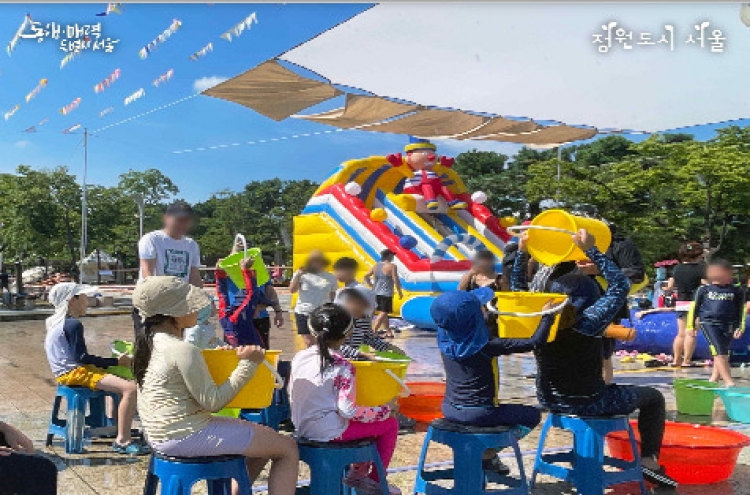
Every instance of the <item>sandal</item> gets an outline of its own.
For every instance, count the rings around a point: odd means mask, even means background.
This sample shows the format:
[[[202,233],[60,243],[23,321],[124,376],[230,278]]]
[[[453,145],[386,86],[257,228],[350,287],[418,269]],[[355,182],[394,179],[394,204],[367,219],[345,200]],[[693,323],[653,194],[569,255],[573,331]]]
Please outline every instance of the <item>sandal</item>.
[[[151,448],[147,445],[136,441],[132,441],[127,444],[123,445],[113,442],[111,447],[112,451],[120,454],[140,456],[147,455],[151,453]]]
[[[675,480],[670,477],[666,475],[664,467],[661,467],[657,470],[655,470],[642,466],[642,472],[645,480],[650,482],[661,487],[668,488],[677,488],[678,484]]]

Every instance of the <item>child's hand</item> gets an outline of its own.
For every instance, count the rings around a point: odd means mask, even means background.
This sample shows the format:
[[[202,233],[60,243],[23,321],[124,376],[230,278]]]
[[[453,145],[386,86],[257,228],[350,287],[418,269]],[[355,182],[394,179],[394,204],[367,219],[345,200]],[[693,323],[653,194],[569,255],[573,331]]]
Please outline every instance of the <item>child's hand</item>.
[[[390,408],[390,416],[393,417],[397,417],[400,411],[400,407],[397,399],[395,399],[390,402],[386,405]]]
[[[642,319],[643,317],[646,313],[645,311],[639,311],[638,313],[637,311],[635,315],[638,320]]]
[[[529,235],[528,230],[524,231],[523,231],[519,237],[518,249],[519,251],[524,253],[528,253],[528,248],[527,244],[528,244]]]
[[[572,242],[584,252],[596,246],[595,239],[594,235],[589,233],[586,229],[580,229],[577,234],[572,235]]]
[[[377,355],[373,353],[366,353],[360,352],[360,357],[365,359],[369,361],[375,361],[377,357]]]
[[[132,364],[132,358],[126,355],[121,355],[118,359],[118,365],[126,368],[130,368]]]
[[[254,261],[254,258],[247,257],[249,258],[244,258],[241,263],[241,268],[244,270],[251,269]]]
[[[281,311],[275,311],[274,316],[274,323],[278,329],[282,327],[284,323],[284,319],[283,315]]]
[[[241,346],[236,349],[237,356],[241,359],[249,360],[257,364],[261,363],[264,359],[265,355],[265,351],[262,347],[256,346]]]
[[[743,333],[744,332],[740,329],[736,329],[734,333],[734,339],[739,339],[742,337]]]

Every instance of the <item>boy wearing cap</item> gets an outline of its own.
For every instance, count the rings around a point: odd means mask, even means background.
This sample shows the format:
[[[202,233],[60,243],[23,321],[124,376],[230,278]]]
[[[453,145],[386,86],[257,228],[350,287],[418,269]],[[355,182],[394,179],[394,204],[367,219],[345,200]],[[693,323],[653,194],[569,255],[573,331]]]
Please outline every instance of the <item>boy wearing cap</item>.
[[[184,201],[176,201],[166,209],[163,219],[163,229],[151,232],[143,236],[138,244],[140,263],[139,283],[147,277],[164,275],[177,277],[186,282],[199,287],[203,286],[199,269],[200,265],[200,250],[198,244],[192,239],[186,236],[193,227],[194,215],[192,207]],[[142,318],[134,311],[133,316],[136,339],[143,334]]]
[[[141,455],[148,454],[149,450],[145,445],[132,441],[131,436],[132,423],[136,407],[136,388],[135,383],[108,373],[106,369],[113,366],[121,366],[130,367],[131,361],[126,355],[119,358],[103,358],[88,353],[84,336],[84,327],[78,318],[87,312],[87,293],[92,293],[95,289],[70,282],[58,284],[52,288],[49,294],[49,302],[55,307],[55,313],[46,320],[46,328],[45,349],[49,363],[58,383],[72,387],[87,387],[93,390],[101,390],[118,394],[122,397],[118,409],[117,436],[112,446],[113,451],[124,454]]]

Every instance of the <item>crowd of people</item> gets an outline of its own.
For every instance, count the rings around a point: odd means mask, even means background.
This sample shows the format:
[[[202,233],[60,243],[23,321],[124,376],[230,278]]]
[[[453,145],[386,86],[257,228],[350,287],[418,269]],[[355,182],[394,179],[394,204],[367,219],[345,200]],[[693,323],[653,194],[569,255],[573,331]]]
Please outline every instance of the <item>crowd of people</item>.
[[[87,288],[70,281],[56,284],[49,293],[55,312],[46,322],[45,348],[51,370],[60,384],[113,392],[121,397],[117,409],[117,434],[110,448],[118,454],[141,455],[153,452],[176,457],[243,455],[252,480],[270,463],[267,486],[271,495],[290,495],[296,491],[298,460],[296,441],[265,426],[217,415],[253,377],[270,345],[270,328],[285,323],[273,283],[259,284],[250,258],[240,262],[245,287],[239,287],[218,265],[216,273],[218,308],[202,289],[199,246],[187,236],[194,218],[190,206],[179,202],[166,209],[163,229],[146,235],[139,243],[141,276],[133,295],[134,357],[102,358],[88,353],[81,319],[87,308]],[[446,379],[443,415],[450,422],[474,426],[508,426],[521,439],[541,423],[540,407],[506,403],[495,370],[498,356],[533,351],[537,365],[536,385],[539,404],[551,412],[584,416],[628,415],[638,410],[643,477],[659,486],[676,487],[658,461],[665,428],[665,399],[656,388],[614,385],[611,364],[614,342],[606,338],[607,326],[625,316],[630,289],[645,280],[645,268],[636,247],[627,238],[615,235],[609,251],[600,253],[593,235],[582,229],[570,239],[588,259],[541,268],[528,256],[526,233],[508,249],[502,262],[487,250],[478,252],[472,270],[464,276],[457,289],[437,296],[431,308]],[[306,348],[293,357],[288,386],[293,424],[299,436],[319,443],[373,439],[386,469],[397,446],[399,408],[396,401],[371,408],[356,405],[356,376],[351,360],[374,359],[377,352],[405,353],[391,342],[393,330],[388,323],[395,295],[403,296],[393,252],[386,250],[359,282],[360,267],[356,259],[343,256],[331,264],[323,252],[312,252],[291,280],[290,291],[298,296],[293,312],[296,328]],[[683,316],[675,347],[676,364],[687,365],[694,349],[695,324],[698,320],[716,358],[712,380],[732,385],[728,359],[729,344],[744,331],[744,296],[732,282],[732,266],[719,259],[704,264],[693,243],[680,250],[684,262],[676,267],[663,289],[676,292],[678,301],[694,301]],[[565,294],[569,300],[558,315],[545,316],[529,339],[502,338],[497,318],[491,309],[497,291],[530,291]],[[0,474],[13,467],[18,473],[51,473],[49,465],[41,466],[28,439],[11,426],[0,422],[0,456],[10,457],[12,462],[0,462]],[[200,350],[217,347],[235,350],[239,363],[226,381],[216,385]],[[353,465],[342,482],[364,494],[382,493],[380,475],[369,462]],[[485,451],[483,469],[503,475],[511,472],[492,449]],[[35,494],[54,493],[54,476],[39,475]],[[106,371],[114,365],[132,368],[135,381],[125,380]],[[130,436],[137,405],[145,441]],[[222,339],[208,322],[213,314],[219,317]],[[555,340],[547,342],[555,317],[559,326]],[[401,492],[390,485],[390,494]]]

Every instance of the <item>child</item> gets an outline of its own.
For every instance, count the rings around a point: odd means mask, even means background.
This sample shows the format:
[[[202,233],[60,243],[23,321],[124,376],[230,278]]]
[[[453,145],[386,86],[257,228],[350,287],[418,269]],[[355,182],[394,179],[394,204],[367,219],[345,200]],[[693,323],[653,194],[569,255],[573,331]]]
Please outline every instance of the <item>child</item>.
[[[344,286],[337,290],[333,302],[343,306],[343,301],[341,298],[342,292],[347,289],[357,289],[366,299],[367,302],[366,315],[371,318],[377,308],[377,300],[374,292],[358,282],[356,276],[359,264],[355,259],[348,257],[341,257],[333,265],[334,274],[339,283]]]
[[[387,468],[395,450],[399,426],[395,416],[396,408],[393,404],[376,407],[360,407],[356,405],[356,379],[353,366],[341,354],[340,349],[353,330],[354,321],[344,308],[332,303],[326,303],[311,313],[309,320],[310,329],[318,344],[296,354],[293,358],[290,391],[292,419],[299,435],[310,440],[322,442],[344,442],[373,438],[383,464]],[[351,469],[343,482],[361,494],[381,494],[377,472],[368,473],[360,469]],[[401,493],[398,488],[390,486],[390,494],[397,495]]]
[[[700,326],[704,336],[709,344],[711,353],[714,357],[713,369],[710,381],[718,383],[721,378],[727,387],[734,387],[729,360],[729,349],[733,337],[737,339],[741,338],[745,328],[746,316],[746,308],[743,288],[733,284],[733,267],[728,261],[721,259],[715,259],[708,264],[706,275],[709,284],[700,287],[696,290],[695,299],[690,309],[687,322],[687,331],[694,331],[696,318],[700,318]]]
[[[91,389],[117,393],[121,398],[117,413],[117,435],[112,445],[112,450],[121,454],[144,455],[150,452],[146,446],[131,439],[132,423],[136,407],[136,385],[132,382],[108,373],[106,369],[113,366],[121,366],[130,367],[132,361],[126,355],[119,358],[102,358],[88,353],[84,336],[84,328],[78,318],[86,314],[88,305],[86,292],[91,293],[93,289],[70,282],[56,284],[49,293],[49,301],[55,308],[54,314],[46,320],[46,328],[45,349],[49,363],[58,383],[73,387],[87,387]]]
[[[497,358],[502,355],[527,352],[548,338],[553,317],[545,317],[545,322],[530,339],[516,339],[490,338],[482,306],[494,298],[494,290],[484,287],[471,292],[459,291],[446,292],[435,299],[430,308],[432,318],[438,326],[437,339],[446,374],[446,393],[442,408],[445,418],[456,423],[481,427],[500,426],[522,426],[523,433],[527,433],[539,424],[541,418],[539,410],[532,406],[498,403],[499,389],[497,370]],[[494,450],[488,450],[484,455],[483,467],[485,471],[493,471],[506,476],[510,469],[500,462]]]
[[[198,324],[194,327],[186,329],[184,333],[184,340],[192,344],[201,349],[213,349],[220,346],[222,342],[216,335],[216,331],[215,326],[208,320],[215,314],[213,304],[210,304],[198,313]]]
[[[344,307],[354,320],[354,326],[351,334],[342,347],[341,352],[343,356],[349,359],[367,358],[372,359],[374,355],[359,352],[360,346],[366,345],[377,351],[389,351],[404,355],[406,354],[399,348],[383,340],[376,336],[372,328],[372,319],[367,313],[370,306],[368,301],[363,292],[355,288],[345,288],[337,297],[341,302]]]
[[[217,266],[216,270],[217,292],[219,300],[219,318],[227,343],[233,346],[244,345],[251,345],[266,346],[260,333],[254,324],[254,318],[259,305],[267,306],[274,303],[266,298],[264,292],[258,290],[255,272],[251,268],[254,259],[248,258],[240,262],[246,288],[235,292],[233,285],[226,272]]]
[[[395,253],[388,249],[381,251],[381,261],[377,263],[365,274],[364,279],[366,285],[372,288],[376,296],[378,315],[375,320],[375,329],[378,330],[382,328],[385,333],[386,338],[394,338],[393,330],[390,327],[389,316],[393,311],[393,305],[394,293],[397,292],[400,299],[404,298],[397,265],[394,263],[395,257]]]
[[[195,346],[182,340],[184,329],[195,326],[198,313],[210,303],[201,290],[175,277],[152,275],[136,286],[133,296],[133,304],[144,319],[144,335],[137,341],[134,359],[134,373],[140,391],[139,410],[141,419],[148,433],[148,439],[154,450],[166,456],[189,457],[245,455],[250,478],[255,480],[269,458],[272,460],[268,481],[268,493],[276,495],[291,495],[295,493],[298,471],[298,453],[294,439],[280,435],[269,428],[235,418],[215,417],[210,413],[223,409],[253,376],[257,368],[264,358],[264,350],[257,346],[240,346],[235,350],[240,363],[224,383],[217,385],[212,378],[201,350]],[[233,495],[238,495],[237,487],[233,486]]]
[[[644,478],[661,486],[676,487],[677,483],[666,475],[658,462],[665,426],[665,401],[661,393],[655,388],[606,384],[603,377],[602,334],[626,300],[630,285],[628,278],[615,263],[597,249],[594,237],[582,229],[572,237],[573,243],[583,251],[603,275],[608,285],[606,292],[602,296],[598,285],[586,275],[579,273],[568,273],[550,281],[550,292],[567,294],[569,303],[561,314],[556,339],[537,347],[534,351],[538,366],[537,381],[537,395],[540,402],[552,412],[585,416],[607,416],[629,414],[639,409],[638,428],[642,439],[641,452]],[[519,252],[512,274],[511,286],[514,291],[526,285],[527,233],[520,237]]]

